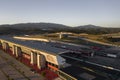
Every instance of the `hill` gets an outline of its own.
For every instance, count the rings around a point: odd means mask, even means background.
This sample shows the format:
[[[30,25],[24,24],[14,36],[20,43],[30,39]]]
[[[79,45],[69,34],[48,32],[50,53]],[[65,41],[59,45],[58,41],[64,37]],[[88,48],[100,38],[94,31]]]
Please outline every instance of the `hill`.
[[[49,30],[56,29],[60,28],[58,29],[70,28],[68,26],[60,24],[50,23],[20,23],[20,24],[6,25],[1,25],[0,27],[10,27],[16,29],[23,30],[21,29],[27,30],[34,29],[38,29]]]
[[[78,26],[74,28],[81,29],[95,29],[104,28],[102,27],[93,25],[89,24],[89,25]]]
[[[66,32],[81,33],[96,34],[102,34],[115,33],[120,32],[120,28],[106,28],[98,26],[92,25],[88,25],[80,26],[72,27],[60,24],[52,23],[19,23],[21,24],[6,25],[0,25],[0,34],[16,34],[14,35],[18,34],[16,35],[21,34],[36,34],[40,33],[38,34],[45,33],[51,33],[64,31]]]

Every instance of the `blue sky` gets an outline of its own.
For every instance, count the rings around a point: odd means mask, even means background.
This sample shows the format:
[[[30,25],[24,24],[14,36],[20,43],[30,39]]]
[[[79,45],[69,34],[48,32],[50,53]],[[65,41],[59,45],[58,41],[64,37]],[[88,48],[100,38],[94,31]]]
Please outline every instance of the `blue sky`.
[[[36,22],[43,22],[58,23],[67,25],[72,26],[85,25],[90,24],[107,27],[120,27],[120,0],[0,0],[0,24],[12,24],[19,23]]]

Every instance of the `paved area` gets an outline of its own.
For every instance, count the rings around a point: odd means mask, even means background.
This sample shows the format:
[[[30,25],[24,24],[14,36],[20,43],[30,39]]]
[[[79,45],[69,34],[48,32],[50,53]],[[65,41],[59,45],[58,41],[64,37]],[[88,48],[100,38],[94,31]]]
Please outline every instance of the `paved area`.
[[[1,63],[0,68],[6,77],[9,79],[21,80],[25,80],[24,76],[22,75],[17,71],[16,71],[14,67],[13,68],[11,64],[10,66],[10,62],[8,60],[1,57],[0,58],[0,65]]]
[[[29,68],[15,59],[6,53],[2,51],[0,51],[0,79],[7,80],[8,80],[8,78],[16,80],[44,80],[44,77],[38,74],[39,73],[34,73],[30,71],[30,68]]]
[[[9,80],[7,78],[1,70],[0,71],[0,79],[7,80]]]
[[[94,61],[94,63],[97,62],[101,62],[102,65],[103,62],[105,66],[105,64],[107,65],[111,63],[112,66],[112,64],[115,65],[116,63],[116,61],[119,62],[118,60],[113,61],[111,58],[107,58],[107,62],[105,57],[104,59],[103,57],[103,59],[100,57],[98,57],[96,56],[97,59],[87,59],[83,60],[77,59],[78,57],[75,59],[72,55],[72,58],[66,56],[62,56],[68,61],[66,62],[72,65],[67,67],[66,67],[62,69],[61,70],[73,76],[73,77],[77,77],[76,78],[81,80],[85,80],[87,79],[82,79],[84,78],[80,76],[84,73],[90,74],[88,75],[93,76],[96,78],[92,80],[118,80],[119,76],[120,76],[120,72],[115,70],[110,67],[106,68],[91,64],[90,62],[88,64],[88,61],[91,61],[91,62]],[[98,63],[99,64],[100,66],[100,63]]]
[[[63,71],[78,79],[78,80],[106,80],[106,77],[100,74],[102,74],[94,70],[94,69],[92,69],[89,66],[85,66],[81,63],[80,62],[72,59],[66,58],[67,59],[67,63],[71,64],[72,65],[61,69]],[[94,79],[85,79],[85,77],[83,78],[83,76],[82,76],[83,74],[87,74],[94,77]],[[72,63],[72,64],[71,63]]]
[[[120,59],[116,58],[103,57],[99,56],[95,56],[93,57],[88,59],[89,62],[91,62],[103,65],[115,68],[120,70],[120,66],[119,62],[120,64]]]

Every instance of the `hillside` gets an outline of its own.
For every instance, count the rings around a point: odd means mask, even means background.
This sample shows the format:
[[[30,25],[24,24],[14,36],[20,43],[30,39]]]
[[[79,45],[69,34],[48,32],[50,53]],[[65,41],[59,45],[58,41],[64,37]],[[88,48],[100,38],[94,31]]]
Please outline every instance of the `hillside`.
[[[120,32],[120,28],[106,28],[98,26],[92,25],[88,25],[73,27],[68,26],[60,24],[52,23],[21,23],[21,24],[5,25],[0,25],[0,34],[16,34],[14,35],[18,34],[16,35],[21,34],[36,34],[47,33],[51,33],[64,31],[66,32],[81,33],[96,34],[102,34],[115,33]]]
[[[37,29],[50,30],[58,28],[61,29],[65,28],[69,28],[69,27],[61,24],[49,23],[23,23],[19,24],[7,25],[0,25],[0,27],[10,27],[16,29],[21,29],[19,30],[23,29],[26,30],[33,29]]]
[[[89,25],[78,26],[74,28],[81,29],[95,29],[104,28],[102,27],[93,25],[89,24]]]

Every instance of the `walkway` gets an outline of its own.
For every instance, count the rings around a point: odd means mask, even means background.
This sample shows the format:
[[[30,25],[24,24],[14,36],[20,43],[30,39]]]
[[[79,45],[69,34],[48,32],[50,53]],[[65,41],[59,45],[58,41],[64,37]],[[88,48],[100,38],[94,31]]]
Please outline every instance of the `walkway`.
[[[16,80],[44,80],[44,77],[36,73],[31,73],[33,72],[29,70],[31,69],[29,68],[20,62],[18,61],[14,58],[2,51],[0,51],[0,62],[1,66],[0,64],[0,70],[3,72],[0,72],[0,77],[3,76],[3,78],[1,79],[8,80],[8,78]],[[7,79],[5,79],[6,76]]]

